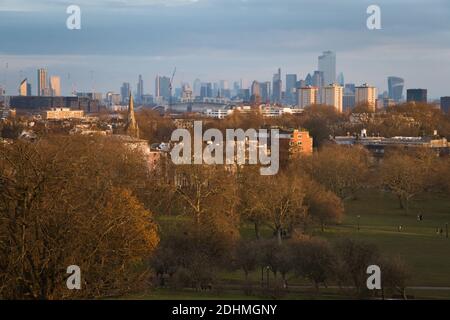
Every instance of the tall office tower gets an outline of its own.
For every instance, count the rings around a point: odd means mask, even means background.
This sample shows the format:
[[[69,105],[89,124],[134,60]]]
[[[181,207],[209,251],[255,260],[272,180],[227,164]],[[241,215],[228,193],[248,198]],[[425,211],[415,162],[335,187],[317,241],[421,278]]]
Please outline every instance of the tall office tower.
[[[28,83],[26,78],[20,83],[19,88],[19,95],[22,96],[27,96],[28,94]]]
[[[355,95],[353,94],[347,95],[349,94],[344,94],[343,99],[343,112],[346,112],[351,111],[354,107],[355,109],[356,102]]]
[[[128,100],[130,96],[131,92],[131,90],[130,83],[126,82],[124,82],[120,90],[121,94],[122,103],[124,104],[129,102]]]
[[[231,97],[231,92],[229,86],[229,84],[227,80],[220,80],[219,82],[219,86],[220,94],[222,97],[229,98]]]
[[[343,111],[346,112],[351,110],[355,107],[356,103],[355,90],[355,84],[351,83],[347,83],[349,84],[345,84],[344,90],[343,101]]]
[[[318,59],[318,70],[322,72],[323,72],[323,76],[325,85],[328,85],[336,82],[336,56],[334,52],[330,51],[325,51]]]
[[[440,103],[441,111],[447,114],[450,114],[450,96],[446,96],[448,97],[441,97],[440,99]]]
[[[307,85],[305,80],[299,80],[298,82],[297,80],[296,89],[299,89],[303,87],[306,87]]]
[[[58,76],[51,76],[50,79],[50,91],[52,96],[61,96],[61,84],[60,77]]]
[[[27,83],[27,96],[32,96],[32,88],[30,83]]]
[[[361,86],[355,87],[355,102],[356,106],[361,105],[367,105],[367,106],[371,111],[375,112],[376,108],[376,104],[377,90],[375,87],[369,86],[368,84],[364,84]]]
[[[287,103],[292,105],[296,103],[295,102],[296,98],[295,98],[297,83],[297,75],[295,74],[287,74],[286,77],[286,101]]]
[[[324,76],[323,72],[321,71],[315,71],[312,78],[312,86],[314,86],[320,88],[324,86],[325,85]]]
[[[201,92],[201,88],[202,84],[200,78],[199,80],[198,78],[194,80],[193,85],[193,93],[194,97],[199,97]]]
[[[404,79],[398,77],[390,76],[392,77],[388,77],[388,95],[389,99],[391,99],[397,102],[398,102],[403,98],[404,80]]]
[[[322,91],[322,100],[321,98],[322,104],[323,104],[331,106],[334,106],[337,111],[337,112],[342,113],[343,109],[343,87],[337,84],[330,84],[332,85],[325,86]]]
[[[338,75],[336,80],[337,84],[338,84],[343,87],[345,84],[345,78],[343,72],[340,72],[339,75]]]
[[[305,79],[306,86],[312,86],[313,84],[313,79],[310,73],[309,72]]]
[[[322,88],[323,88],[325,84],[324,79],[324,75],[322,71],[315,71],[312,78],[312,86],[317,87],[319,91],[318,94],[318,99],[315,103],[320,104],[321,102],[322,92]]]
[[[240,91],[238,95],[238,97],[244,101],[245,102],[249,102],[251,97],[250,94],[250,89],[240,89]]]
[[[39,68],[37,72],[37,95],[40,96],[44,96],[48,95],[48,79],[47,70],[43,68]]]
[[[212,83],[208,82],[209,83],[203,83],[201,87],[201,91],[200,96],[202,98],[212,98],[213,96],[213,90]]]
[[[261,100],[263,103],[267,103],[270,102],[271,92],[271,82],[269,81],[264,82],[260,83],[260,88]]]
[[[219,82],[219,86],[221,90],[228,90],[229,88],[229,84],[227,80],[220,80]]]
[[[281,68],[279,68],[277,73],[273,75],[273,95],[272,99],[274,103],[280,103],[282,100],[282,85],[281,72]]]
[[[344,94],[349,95],[355,95],[355,88],[356,88],[355,84],[351,83],[346,83],[348,84],[345,84],[344,90]]]
[[[144,92],[144,84],[142,76],[143,75],[139,75],[138,77],[137,90],[137,94],[136,98],[137,102],[141,103],[143,98]]]
[[[261,104],[261,99],[260,84],[258,81],[254,81],[252,84],[251,89],[251,97],[250,101],[256,105],[259,106],[260,102]]]
[[[407,102],[426,103],[427,103],[427,89],[408,89],[407,92]]]
[[[220,94],[220,88],[219,83],[215,82],[213,84],[212,82],[213,94],[215,96],[221,95]]]
[[[260,85],[258,81],[253,81],[251,89],[252,96],[259,96],[259,97],[261,96],[260,89]]]
[[[165,76],[161,77],[162,76],[157,76],[155,82],[155,96],[157,100],[159,100],[164,99],[166,102],[170,101],[171,97],[170,82],[170,78]]]
[[[318,103],[319,99],[319,89],[316,87],[310,86],[306,86],[308,87],[302,87],[298,92],[299,95],[298,100],[299,101],[298,106],[299,108],[303,109],[307,107]]]

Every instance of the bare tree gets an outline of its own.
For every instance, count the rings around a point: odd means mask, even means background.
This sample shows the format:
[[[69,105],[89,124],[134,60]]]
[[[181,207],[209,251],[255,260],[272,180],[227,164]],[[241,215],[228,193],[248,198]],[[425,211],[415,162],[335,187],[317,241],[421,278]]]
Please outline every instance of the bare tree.
[[[89,138],[56,138],[52,140],[42,140],[35,144],[19,142],[0,146],[0,182],[2,189],[0,196],[0,296],[4,298],[29,299],[47,299],[107,296],[125,292],[143,281],[149,274],[149,269],[139,268],[150,255],[157,245],[158,237],[151,213],[147,211],[130,191],[134,184],[128,182],[128,173],[125,169],[119,176],[115,169],[127,163],[126,149],[109,146],[109,140],[93,140]],[[83,282],[81,291],[69,291],[65,285],[66,267],[76,264],[81,268]],[[107,154],[106,150],[117,150],[115,154]]]

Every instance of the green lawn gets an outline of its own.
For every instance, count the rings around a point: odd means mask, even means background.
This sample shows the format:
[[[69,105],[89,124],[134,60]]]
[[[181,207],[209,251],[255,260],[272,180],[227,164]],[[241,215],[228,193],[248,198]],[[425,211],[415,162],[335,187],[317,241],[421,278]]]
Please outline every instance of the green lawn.
[[[450,287],[450,239],[445,238],[445,224],[450,222],[450,197],[428,195],[417,199],[412,203],[408,216],[399,207],[397,199],[390,194],[366,191],[359,195],[358,200],[353,200],[345,202],[346,214],[341,225],[327,227],[323,233],[319,230],[313,231],[316,236],[323,237],[333,242],[346,237],[363,240],[377,245],[383,253],[399,256],[405,260],[412,272],[412,277],[408,286],[427,287]],[[157,290],[148,295],[133,298],[156,299],[250,299],[239,290],[233,289],[227,289],[220,293],[207,293],[190,290],[173,291],[167,290]],[[319,296],[313,291],[306,289],[300,289],[295,293],[287,294],[283,299],[335,299],[340,297],[334,289],[322,290]],[[407,292],[418,298],[433,299],[450,299],[450,290],[439,290],[431,289],[411,289]],[[224,272],[218,276],[223,283],[229,284],[238,288],[243,279],[243,272]],[[245,225],[241,231],[243,237],[254,238],[254,233],[252,225]],[[304,280],[292,278],[289,284],[298,286],[311,285]],[[165,225],[173,223],[177,218],[165,217],[160,220],[163,230]],[[259,272],[250,273],[250,279],[257,286],[261,276]],[[266,237],[271,237],[271,231],[265,227],[261,232]],[[444,236],[436,234],[436,228],[444,228]],[[425,220],[417,222],[417,214],[423,214]],[[402,231],[397,230],[401,224]],[[359,219],[360,231],[357,227]],[[254,296],[253,299],[262,297]]]
[[[376,244],[383,252],[403,258],[410,267],[413,274],[410,285],[417,286],[445,286],[450,287],[450,239],[445,238],[445,224],[450,222],[450,198],[437,197],[426,197],[419,199],[413,203],[409,215],[399,208],[398,201],[389,194],[369,193],[364,193],[358,200],[346,202],[346,216],[341,226],[328,228],[324,233],[316,233],[332,241],[339,239],[344,236],[367,241]],[[439,227],[444,229],[444,236],[437,235],[435,230]],[[424,220],[418,223],[417,219],[418,212],[424,215]],[[357,230],[358,214],[360,218],[360,231]],[[399,224],[404,227],[400,233],[398,229]]]

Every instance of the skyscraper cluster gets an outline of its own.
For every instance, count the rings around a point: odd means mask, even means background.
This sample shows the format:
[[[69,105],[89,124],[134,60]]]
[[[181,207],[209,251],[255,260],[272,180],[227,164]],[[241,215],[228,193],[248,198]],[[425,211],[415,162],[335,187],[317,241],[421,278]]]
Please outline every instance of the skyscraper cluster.
[[[61,81],[59,76],[48,76],[48,71],[44,68],[40,68],[37,72],[37,96],[61,96]]]
[[[253,105],[270,104],[288,106],[292,108],[303,109],[309,106],[319,104],[332,106],[339,112],[346,112],[358,106],[362,105],[373,111],[377,109],[386,108],[405,101],[412,103],[428,103],[428,89],[409,89],[405,91],[405,80],[397,76],[387,76],[387,90],[378,96],[377,88],[369,84],[356,85],[352,83],[346,83],[343,72],[337,72],[336,63],[336,54],[331,51],[325,51],[317,57],[317,69],[310,72],[303,78],[299,74],[290,72],[283,74],[279,67],[271,79],[249,81],[243,78],[230,84],[227,80],[209,81],[203,81],[197,78],[190,84],[182,81],[180,87],[172,88],[176,68],[172,77],[157,75],[154,82],[154,91],[152,95],[145,92],[144,78],[142,74],[138,74],[135,91],[129,82],[123,82],[118,93],[111,91],[107,92],[105,99],[108,106],[120,107],[129,104],[130,95],[134,95],[134,101],[142,105],[150,105],[169,106],[173,103],[192,103],[196,102],[224,104],[231,103],[249,103]],[[37,72],[37,87],[36,91],[38,96],[61,96],[61,80],[59,76],[49,75],[46,68],[39,68]],[[26,77],[20,83],[18,89],[20,96],[31,96],[31,84]],[[102,101],[102,94],[93,91],[88,93],[78,92],[73,88],[73,94],[80,97],[87,97],[93,100]],[[449,110],[449,97],[441,97],[440,102],[441,108],[445,111]]]

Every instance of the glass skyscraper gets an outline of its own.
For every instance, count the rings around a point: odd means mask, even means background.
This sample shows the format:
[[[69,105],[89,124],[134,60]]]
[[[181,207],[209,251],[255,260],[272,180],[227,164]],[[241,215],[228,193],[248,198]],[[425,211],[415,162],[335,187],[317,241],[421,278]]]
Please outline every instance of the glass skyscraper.
[[[398,77],[390,76],[392,77],[388,77],[388,92],[389,98],[397,102],[401,100],[403,97],[404,83],[404,79]]]

